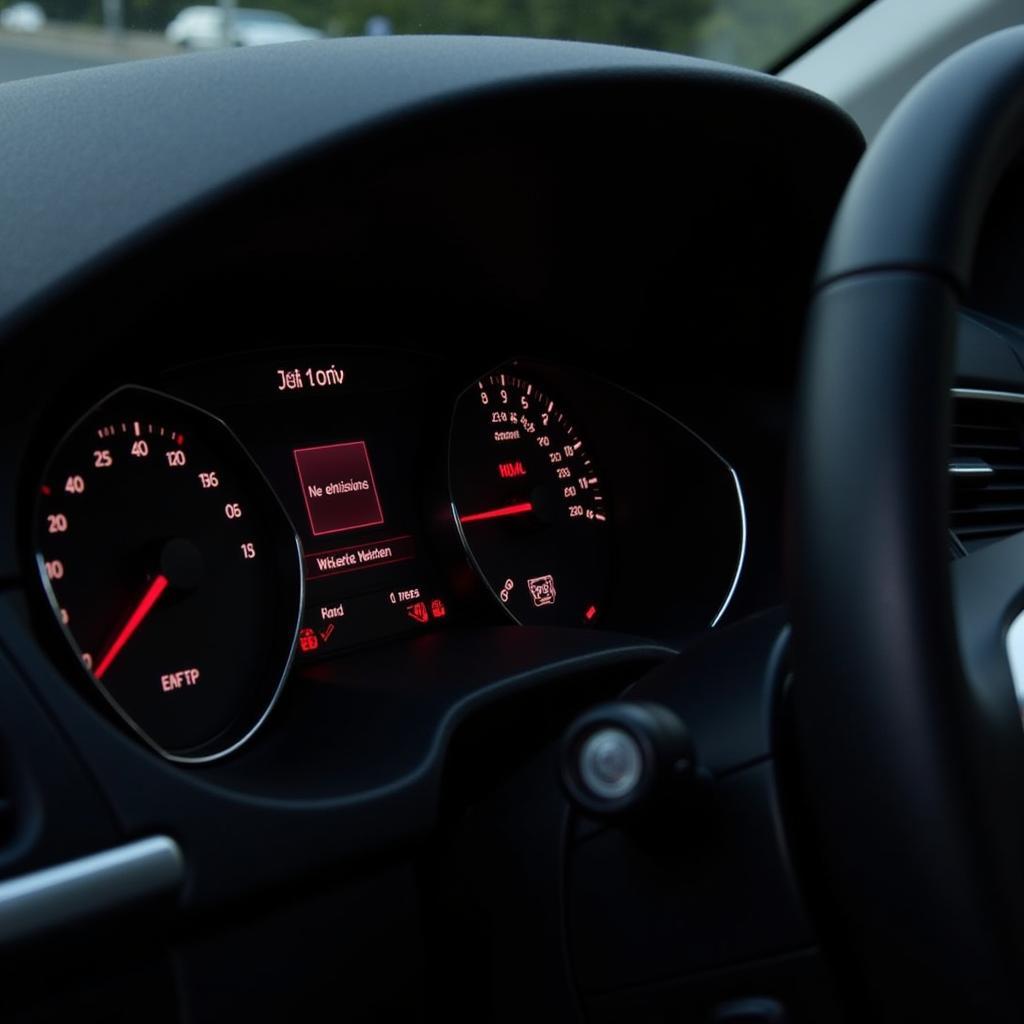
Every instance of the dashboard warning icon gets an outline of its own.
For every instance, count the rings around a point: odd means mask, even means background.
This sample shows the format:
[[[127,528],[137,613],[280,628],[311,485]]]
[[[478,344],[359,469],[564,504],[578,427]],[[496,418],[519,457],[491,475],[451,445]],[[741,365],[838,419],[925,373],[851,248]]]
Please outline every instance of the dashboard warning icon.
[[[542,607],[555,604],[557,594],[554,580],[551,574],[526,580],[527,586],[531,595],[535,607]]]

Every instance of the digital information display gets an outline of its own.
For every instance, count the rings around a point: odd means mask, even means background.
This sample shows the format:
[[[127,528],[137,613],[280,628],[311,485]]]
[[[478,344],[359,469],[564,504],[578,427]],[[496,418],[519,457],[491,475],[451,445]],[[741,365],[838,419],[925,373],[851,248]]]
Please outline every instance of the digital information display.
[[[380,525],[385,521],[365,441],[354,441],[294,450],[294,455],[312,534],[317,536]]]
[[[382,501],[367,441],[359,439],[294,449],[292,453],[312,541],[306,545],[305,568],[307,585],[305,612],[299,636],[299,655],[306,658],[329,654],[344,647],[423,627],[445,618],[448,613],[443,598],[425,588],[414,535],[387,529],[385,510],[389,502]],[[351,535],[363,530],[363,537]]]

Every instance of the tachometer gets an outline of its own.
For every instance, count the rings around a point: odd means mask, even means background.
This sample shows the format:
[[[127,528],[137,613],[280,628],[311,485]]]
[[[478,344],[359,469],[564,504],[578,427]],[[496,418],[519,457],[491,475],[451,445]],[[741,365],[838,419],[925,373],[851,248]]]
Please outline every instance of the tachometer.
[[[192,406],[145,388],[125,387],[105,399],[71,429],[45,468],[34,514],[34,544],[40,576],[63,633],[96,687],[143,738],[168,758],[185,761],[209,760],[235,748],[254,731],[273,705],[293,655],[302,599],[301,553],[293,526],[261,473],[223,422]]]
[[[459,398],[454,414],[449,453],[449,481],[453,513],[469,557],[504,608],[518,622],[585,625],[594,623],[603,611],[609,576],[608,511],[599,473],[573,422],[536,384],[510,372],[497,372],[478,381]]]

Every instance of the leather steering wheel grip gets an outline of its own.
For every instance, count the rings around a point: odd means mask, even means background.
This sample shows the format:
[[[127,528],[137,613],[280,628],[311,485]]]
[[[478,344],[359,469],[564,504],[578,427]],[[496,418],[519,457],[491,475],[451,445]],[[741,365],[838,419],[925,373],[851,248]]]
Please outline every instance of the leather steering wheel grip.
[[[954,610],[947,532],[950,395],[958,302],[968,286],[980,228],[995,188],[1024,145],[1024,27],[990,36],[955,54],[921,81],[893,113],[851,178],[824,251],[808,322],[794,453],[789,572],[794,629],[794,706],[805,860],[815,868],[809,893],[818,910],[824,940],[871,1021],[1019,1021],[1024,1018],[1024,940],[1024,737],[1013,694],[980,689],[963,669]]]

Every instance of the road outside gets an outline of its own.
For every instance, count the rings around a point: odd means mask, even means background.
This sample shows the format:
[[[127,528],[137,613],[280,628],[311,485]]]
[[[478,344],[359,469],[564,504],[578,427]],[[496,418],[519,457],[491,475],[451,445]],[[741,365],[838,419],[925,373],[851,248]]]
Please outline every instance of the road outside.
[[[7,45],[4,39],[0,36],[0,83],[40,75],[44,75],[94,66],[97,62],[80,59],[65,53],[49,53],[44,50],[39,50]]]
[[[244,35],[237,20],[235,46],[282,41],[282,18],[289,32],[311,31],[329,36],[429,33],[540,37],[611,43],[691,54],[754,68],[770,68],[851,4],[852,0],[481,0],[269,0],[252,6],[270,9],[271,18],[251,19]],[[0,82],[126,60],[165,55],[172,51],[163,33],[181,14],[187,0],[43,0],[48,20],[43,31],[18,33],[0,29]],[[128,23],[146,31],[122,32],[117,39],[98,26],[84,24],[86,18],[125,9],[128,2],[133,16]],[[206,45],[194,22],[192,45]],[[228,6],[232,0],[200,0],[201,9],[214,2]],[[13,0],[0,0],[0,7],[15,6]],[[233,0],[237,9],[248,5],[244,0]],[[110,17],[106,24],[119,24],[118,18]]]
[[[0,31],[0,83],[36,76],[76,70],[120,61],[167,55],[175,51],[156,33],[125,32],[116,40],[99,28],[54,24],[37,33],[14,33]]]

